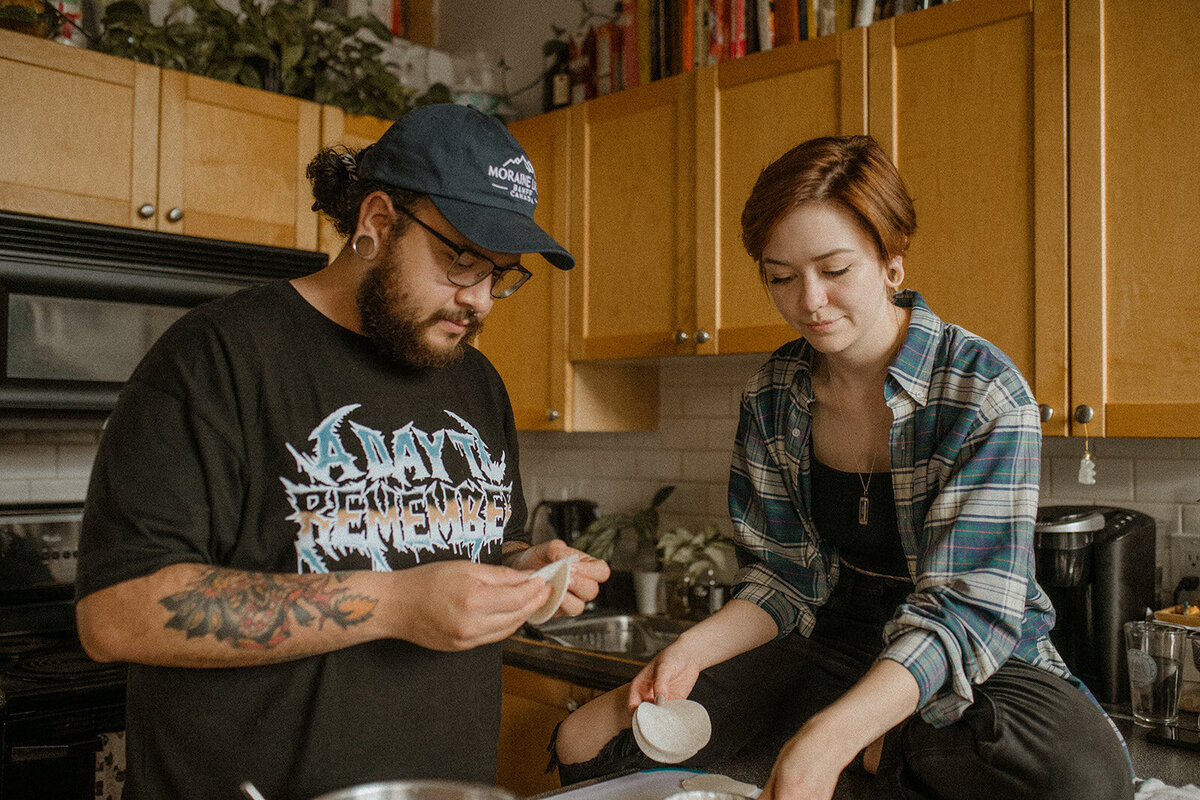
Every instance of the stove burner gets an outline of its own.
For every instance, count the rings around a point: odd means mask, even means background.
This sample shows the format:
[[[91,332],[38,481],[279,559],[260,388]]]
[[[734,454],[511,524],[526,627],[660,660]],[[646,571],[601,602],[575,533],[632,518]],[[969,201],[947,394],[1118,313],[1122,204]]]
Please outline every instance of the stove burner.
[[[23,635],[19,634],[0,637],[0,658],[16,658],[55,647],[58,643],[56,639],[43,635],[31,634]]]
[[[93,661],[82,651],[60,651],[58,652],[36,653],[23,658],[9,671],[10,675],[29,677],[51,677],[70,680],[81,680],[110,673],[120,672],[120,665],[100,663]]]

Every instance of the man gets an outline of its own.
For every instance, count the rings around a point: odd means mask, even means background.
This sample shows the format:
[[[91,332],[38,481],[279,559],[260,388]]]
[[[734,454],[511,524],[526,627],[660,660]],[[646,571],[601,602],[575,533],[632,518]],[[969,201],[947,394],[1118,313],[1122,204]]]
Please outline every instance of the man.
[[[340,787],[378,780],[435,777],[494,782],[500,694],[499,644],[548,599],[549,587],[528,572],[577,551],[556,540],[530,548],[522,533],[525,517],[511,408],[499,375],[468,342],[493,304],[529,278],[518,254],[539,252],[560,269],[573,267],[571,255],[533,223],[537,184],[525,153],[500,123],[469,108],[442,104],[412,111],[363,152],[322,151],[309,167],[316,204],[350,241],[328,267],[307,277],[260,286],[196,309],[161,338],[131,378],[106,428],[91,480],[80,550],[77,612],[81,640],[94,659],[129,661],[126,798],[234,798],[247,779],[273,800],[309,798]],[[560,613],[578,613],[609,574],[605,563],[582,556]]]

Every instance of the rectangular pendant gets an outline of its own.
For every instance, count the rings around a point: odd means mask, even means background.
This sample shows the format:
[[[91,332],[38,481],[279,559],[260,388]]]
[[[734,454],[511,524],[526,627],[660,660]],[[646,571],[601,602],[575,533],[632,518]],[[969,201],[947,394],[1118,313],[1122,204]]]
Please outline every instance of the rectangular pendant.
[[[860,525],[868,525],[869,521],[869,497],[864,494],[859,498],[858,513],[858,521]]]

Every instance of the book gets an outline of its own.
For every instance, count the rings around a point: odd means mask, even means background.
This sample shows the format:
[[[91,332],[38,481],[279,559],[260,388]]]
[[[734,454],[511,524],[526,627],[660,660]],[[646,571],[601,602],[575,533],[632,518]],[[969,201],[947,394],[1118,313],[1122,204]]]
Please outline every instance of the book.
[[[774,45],[772,4],[770,0],[754,0],[756,5],[757,51],[765,51],[771,49]]]
[[[652,6],[657,0],[639,0],[636,5],[637,57],[639,80],[639,85],[644,85],[650,83],[652,79],[652,54],[653,45],[651,38],[651,16]]]
[[[674,32],[679,43],[679,61],[673,72],[675,73],[692,70],[696,66],[695,51],[695,13],[694,0],[678,0],[678,10]]]
[[[730,0],[728,47],[726,58],[733,59],[745,56],[747,52],[746,7],[746,0]]]
[[[617,24],[611,22],[595,27],[596,45],[595,72],[596,96],[608,94],[621,89],[621,30]]]
[[[621,28],[621,71],[622,75],[621,88],[632,88],[640,85],[639,43],[637,5],[646,3],[648,0],[625,0],[622,4],[622,13],[618,23]]]
[[[775,0],[774,5],[774,30],[773,45],[784,45],[804,39],[800,34],[800,24],[802,13],[803,0]]]

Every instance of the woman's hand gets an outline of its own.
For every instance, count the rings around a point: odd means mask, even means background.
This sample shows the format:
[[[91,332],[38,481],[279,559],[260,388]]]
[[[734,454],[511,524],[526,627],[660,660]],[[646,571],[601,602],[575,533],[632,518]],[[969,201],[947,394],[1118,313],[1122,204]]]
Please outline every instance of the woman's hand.
[[[870,747],[871,760],[877,766],[878,758],[875,749],[881,737],[915,711],[919,697],[919,688],[911,673],[898,662],[884,659],[875,663],[862,679],[836,701],[810,719],[782,749],[759,800],[827,800],[831,798],[841,772],[862,749]]]
[[[630,685],[628,705],[631,710],[636,708],[643,702],[662,702],[667,700],[687,698],[693,688],[701,670],[705,667],[689,649],[682,636],[663,650],[635,676]]]
[[[854,753],[847,754],[843,737],[837,737],[836,732],[824,730],[815,717],[786,743],[779,755],[759,800],[831,800],[841,772],[854,757]]]

